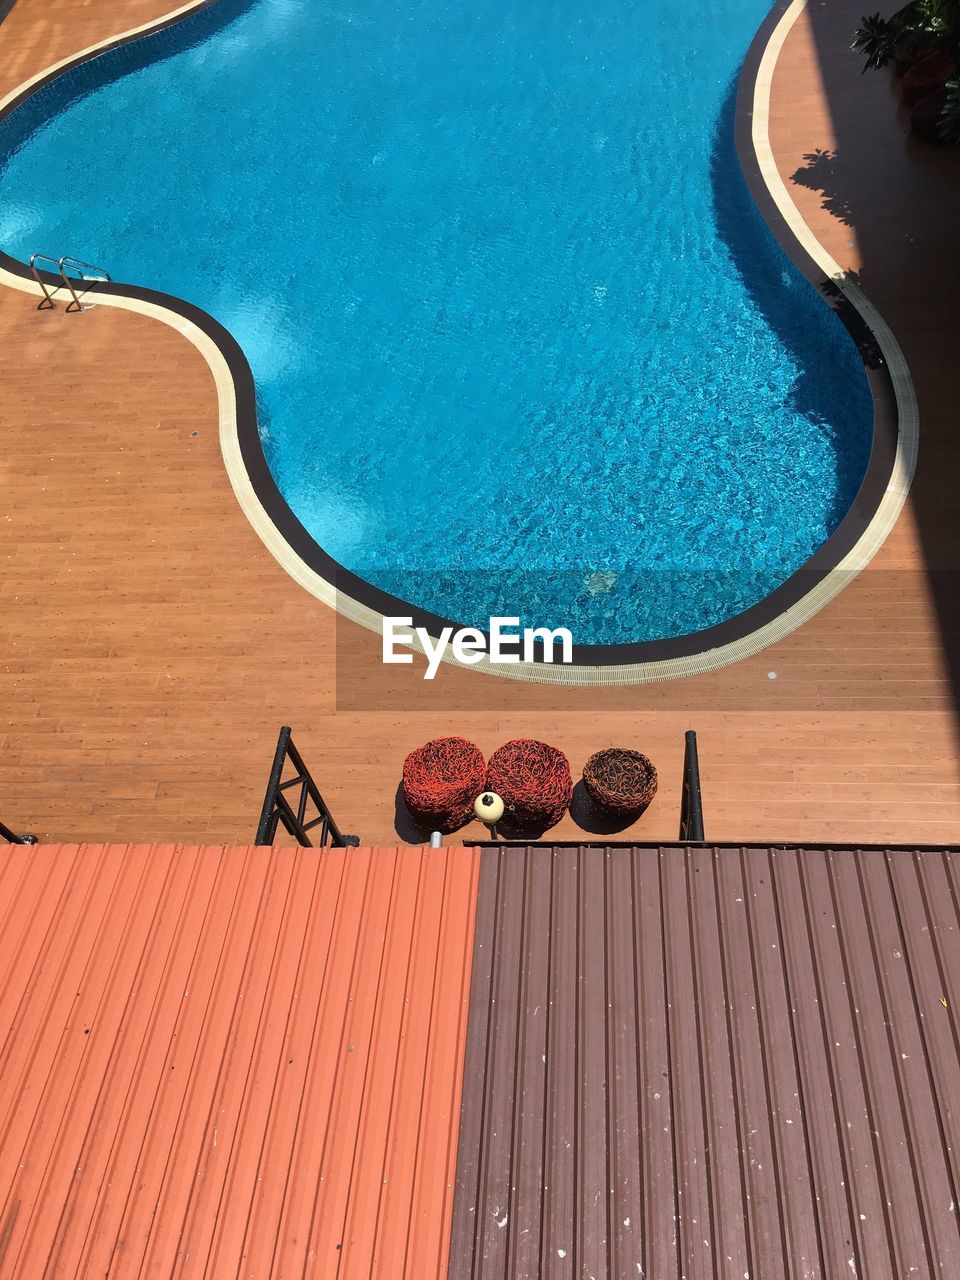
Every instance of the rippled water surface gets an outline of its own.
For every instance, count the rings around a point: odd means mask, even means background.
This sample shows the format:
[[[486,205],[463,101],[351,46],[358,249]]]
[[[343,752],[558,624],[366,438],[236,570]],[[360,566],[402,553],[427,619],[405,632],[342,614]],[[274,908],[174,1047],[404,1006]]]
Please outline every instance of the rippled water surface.
[[[773,242],[742,185],[732,143],[732,91],[740,63],[767,7],[766,0],[692,0],[680,22],[675,0],[505,0],[326,3],[309,0],[226,1],[147,41],[70,74],[0,125],[0,247],[24,260],[37,248],[102,263],[114,278],[174,293],[212,312],[240,341],[256,378],[263,447],[285,499],[320,545],[346,567],[402,598],[465,623],[515,613],[528,625],[569,625],[577,642],[640,640],[693,632],[744,610],[789,577],[837,526],[863,478],[873,418],[865,374],[850,339]]]

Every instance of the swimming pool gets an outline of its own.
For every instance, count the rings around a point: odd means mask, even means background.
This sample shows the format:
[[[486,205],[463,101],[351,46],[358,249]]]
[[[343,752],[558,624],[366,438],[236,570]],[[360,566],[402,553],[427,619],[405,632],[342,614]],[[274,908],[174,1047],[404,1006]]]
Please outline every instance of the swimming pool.
[[[524,625],[570,626],[576,642],[606,645],[694,634],[742,613],[788,580],[835,530],[857,493],[869,458],[874,412],[855,343],[774,242],[742,182],[733,145],[733,87],[741,60],[767,8],[763,0],[721,0],[688,6],[683,24],[669,2],[525,5],[518,0],[483,0],[468,11],[445,0],[341,6],[290,0],[225,0],[148,39],[77,68],[41,91],[0,124],[0,247],[22,260],[39,247],[104,264],[113,276],[184,298],[208,311],[237,337],[254,373],[262,448],[285,501],[322,549],[356,575],[400,599],[465,624],[518,613]]]

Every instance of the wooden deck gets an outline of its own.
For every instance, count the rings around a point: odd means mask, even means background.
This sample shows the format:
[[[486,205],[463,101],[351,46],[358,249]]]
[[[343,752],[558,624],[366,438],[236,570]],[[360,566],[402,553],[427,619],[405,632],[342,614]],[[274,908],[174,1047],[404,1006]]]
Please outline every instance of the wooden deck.
[[[36,311],[26,294],[0,289],[0,375],[3,427],[0,479],[0,817],[52,840],[247,841],[253,836],[277,727],[288,721],[340,824],[374,845],[395,843],[395,795],[404,753],[430,736],[463,732],[489,753],[511,736],[541,736],[566,750],[576,775],[592,750],[613,743],[640,746],[661,769],[661,793],[632,834],[645,840],[676,836],[684,729],[698,729],[709,838],[949,842],[960,820],[960,754],[956,732],[957,526],[956,301],[960,255],[952,222],[960,192],[960,156],[910,143],[883,74],[861,77],[848,37],[862,10],[859,0],[841,0],[803,15],[787,42],[773,87],[773,142],[785,178],[817,234],[837,259],[860,272],[866,290],[897,334],[913,372],[920,403],[922,452],[912,499],[893,534],[870,568],[819,616],[777,647],[718,673],[659,686],[601,689],[539,688],[446,668],[433,686],[411,681],[407,669],[381,667],[378,638],[341,621],[290,580],[260,545],[234,500],[219,455],[213,380],[200,355],[168,326],[104,307],[78,316]],[[68,53],[167,11],[171,0],[18,0],[0,28],[0,93]],[[579,830],[568,819],[553,834],[573,838]]]

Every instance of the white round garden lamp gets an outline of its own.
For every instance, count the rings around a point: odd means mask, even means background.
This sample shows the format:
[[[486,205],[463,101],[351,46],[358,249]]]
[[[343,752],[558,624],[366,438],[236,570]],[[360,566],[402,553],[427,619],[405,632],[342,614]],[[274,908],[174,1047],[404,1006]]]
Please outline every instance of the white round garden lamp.
[[[478,796],[474,804],[474,810],[476,817],[490,829],[491,836],[496,838],[496,823],[502,818],[505,806],[501,797],[494,792],[486,791]]]

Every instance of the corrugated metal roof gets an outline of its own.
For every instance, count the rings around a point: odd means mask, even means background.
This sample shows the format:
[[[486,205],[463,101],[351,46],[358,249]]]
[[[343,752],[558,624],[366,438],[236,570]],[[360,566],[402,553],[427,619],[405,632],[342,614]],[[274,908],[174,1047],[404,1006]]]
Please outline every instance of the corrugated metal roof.
[[[478,861],[474,849],[309,850],[115,845],[0,848],[0,1276],[208,1276],[431,1277],[446,1273]]]
[[[483,850],[450,1272],[452,1280],[574,1277],[579,1280],[813,1279],[901,1280],[960,1275],[958,1160],[960,957],[960,853],[952,851],[612,847],[540,847]]]

